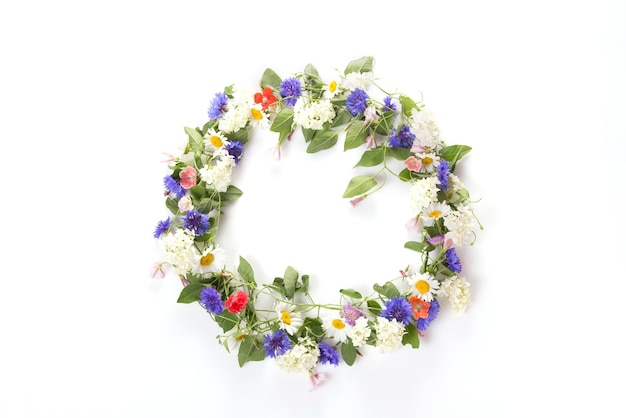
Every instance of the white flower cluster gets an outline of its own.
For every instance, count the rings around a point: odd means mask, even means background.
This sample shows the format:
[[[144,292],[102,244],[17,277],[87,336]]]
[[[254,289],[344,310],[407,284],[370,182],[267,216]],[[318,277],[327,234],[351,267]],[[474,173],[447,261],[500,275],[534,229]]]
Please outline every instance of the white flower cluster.
[[[347,74],[346,74],[341,83],[341,87],[348,90],[353,90],[357,88],[364,90],[366,90],[373,84],[374,77],[372,72],[366,72],[362,73],[358,72],[352,72]]]
[[[412,115],[409,122],[413,131],[421,145],[430,149],[435,149],[441,145],[442,143],[440,136],[439,128],[433,116],[432,112],[428,107],[418,111],[415,107],[412,111]]]
[[[233,157],[224,149],[220,149],[214,153],[212,161],[199,170],[199,173],[202,180],[206,182],[207,187],[210,186],[219,192],[225,192],[232,181],[232,170],[236,165]]]
[[[469,289],[470,285],[463,277],[453,276],[443,282],[439,291],[439,295],[442,296],[447,297],[457,313],[463,313],[469,305],[470,301],[470,294]]]
[[[354,347],[360,347],[366,345],[367,341],[371,334],[371,330],[368,325],[368,319],[365,317],[359,317],[355,322],[355,324],[349,332],[349,336],[351,339]]]
[[[376,335],[377,340],[376,345],[381,352],[385,352],[394,350],[401,346],[403,336],[405,333],[405,328],[403,324],[398,322],[395,318],[390,321],[388,319],[381,317],[377,317],[377,321],[375,325]]]
[[[317,101],[306,101],[306,99],[300,98],[296,103],[294,107],[294,122],[307,129],[319,130],[323,129],[324,123],[332,121],[335,117],[336,114],[332,104],[329,99],[324,99]]]
[[[181,274],[186,274],[198,264],[199,254],[194,245],[195,236],[193,232],[187,229],[181,228],[172,233],[164,234],[160,240],[161,248],[167,262],[176,268],[177,272]]]
[[[469,244],[473,229],[475,225],[473,214],[469,208],[465,206],[459,206],[456,211],[451,211],[444,219],[444,224],[449,231],[446,233],[446,237],[453,241],[454,246],[458,247]]]
[[[437,199],[437,195],[438,187],[437,189],[438,180],[436,176],[430,176],[416,181],[411,188],[410,193],[409,203],[411,211],[418,214],[425,208]]]
[[[314,368],[318,360],[320,353],[317,344],[308,337],[305,338],[301,337],[297,339],[299,343],[295,345],[281,356],[277,357],[277,361],[280,368],[288,372],[308,372]]]
[[[248,92],[235,89],[233,92],[233,98],[228,101],[228,109],[221,117],[219,123],[219,130],[225,134],[233,133],[245,127],[250,119],[251,111],[254,103],[253,100],[253,95]]]

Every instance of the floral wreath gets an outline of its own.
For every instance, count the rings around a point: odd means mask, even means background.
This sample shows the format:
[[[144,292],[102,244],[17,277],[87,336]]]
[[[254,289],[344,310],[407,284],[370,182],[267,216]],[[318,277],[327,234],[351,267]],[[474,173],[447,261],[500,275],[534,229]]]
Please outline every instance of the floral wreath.
[[[178,299],[180,303],[199,303],[224,332],[216,338],[229,352],[236,351],[239,365],[272,357],[283,370],[306,372],[315,387],[326,375],[314,371],[318,364],[353,365],[365,346],[375,346],[382,352],[392,351],[406,344],[418,349],[421,338],[439,313],[442,301],[446,301],[458,312],[464,312],[470,301],[469,284],[461,274],[463,265],[456,252],[457,247],[474,244],[476,221],[467,189],[453,172],[458,163],[472,149],[465,145],[445,145],[429,107],[401,93],[386,93],[373,78],[374,57],[363,57],[350,62],[335,80],[325,83],[311,63],[302,72],[283,79],[272,69],[266,69],[255,92],[232,85],[215,94],[209,105],[207,122],[200,128],[184,128],[188,138],[181,154],[167,158],[169,171],[164,179],[166,208],[172,213],[158,223],[153,234],[160,244],[162,261],[155,263],[152,276],[165,277],[167,268],[173,267],[184,285]],[[356,166],[378,168],[374,175],[360,175],[350,179],[343,195],[354,207],[380,188],[376,178],[388,174],[409,185],[408,204],[415,215],[405,225],[417,238],[404,244],[405,248],[416,251],[421,260],[416,271],[400,270],[399,276],[382,284],[374,284],[372,294],[365,296],[355,289],[341,289],[338,304],[317,304],[309,292],[309,275],[301,275],[291,266],[271,283],[257,283],[252,266],[241,255],[236,272],[225,269],[226,251],[215,242],[225,207],[242,195],[242,191],[232,184],[232,172],[240,162],[253,127],[268,128],[279,135],[272,155],[280,160],[280,146],[300,128],[310,154],[333,147],[345,131],[344,151],[361,148],[363,152]]]

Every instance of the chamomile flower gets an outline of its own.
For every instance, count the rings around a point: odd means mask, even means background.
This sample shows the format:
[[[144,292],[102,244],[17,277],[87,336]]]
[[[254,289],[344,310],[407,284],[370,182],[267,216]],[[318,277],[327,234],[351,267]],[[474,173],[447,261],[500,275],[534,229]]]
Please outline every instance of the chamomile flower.
[[[303,318],[301,313],[295,311],[295,305],[279,302],[275,309],[279,322],[279,327],[284,330],[290,335],[293,335],[299,328],[303,323]]]
[[[326,85],[324,85],[323,90],[323,94],[324,98],[329,99],[331,99],[338,93],[339,89],[339,85],[337,81],[336,80],[332,80]]]
[[[209,245],[203,252],[192,270],[193,273],[198,274],[203,274],[220,271],[224,268],[226,259],[226,254],[224,250],[217,245]]]
[[[328,315],[324,317],[322,326],[326,332],[326,336],[336,341],[342,342],[342,343],[346,342],[351,326],[345,322],[341,316],[341,312],[337,311],[336,313]]]
[[[408,282],[410,291],[413,296],[416,296],[426,302],[431,302],[434,296],[439,288],[439,283],[433,276],[428,273],[415,273],[408,277]]]
[[[253,104],[250,109],[251,114],[250,117],[250,121],[251,125],[255,127],[259,127],[265,129],[269,127],[269,118],[267,113],[263,111],[261,104]]]
[[[433,153],[421,153],[416,156],[421,159],[421,171],[424,172],[432,173],[436,171],[440,161],[440,157]]]
[[[422,218],[424,225],[429,226],[433,226],[434,222],[438,220],[446,217],[450,212],[450,207],[444,202],[432,202],[422,213]]]
[[[216,150],[221,149],[228,144],[227,138],[220,132],[213,129],[209,129],[203,139],[204,140],[205,150],[208,154],[213,154]]]

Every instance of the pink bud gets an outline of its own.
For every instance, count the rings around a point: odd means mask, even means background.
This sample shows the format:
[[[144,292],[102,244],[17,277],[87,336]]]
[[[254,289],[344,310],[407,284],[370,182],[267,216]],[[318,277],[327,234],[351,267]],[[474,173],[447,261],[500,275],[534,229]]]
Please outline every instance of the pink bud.
[[[311,392],[313,390],[320,385],[326,380],[327,380],[327,377],[325,373],[317,373],[309,372],[310,381],[312,385],[310,389]]]

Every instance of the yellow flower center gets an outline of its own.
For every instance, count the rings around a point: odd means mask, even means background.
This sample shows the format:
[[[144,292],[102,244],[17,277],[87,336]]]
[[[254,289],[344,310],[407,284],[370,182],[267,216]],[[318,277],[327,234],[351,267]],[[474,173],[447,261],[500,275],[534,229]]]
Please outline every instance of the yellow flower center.
[[[254,108],[251,110],[253,118],[256,120],[261,120],[263,117],[263,115],[261,111],[255,108]]]
[[[211,144],[216,147],[222,147],[223,143],[222,139],[218,136],[217,135],[213,135],[210,139]]]
[[[285,311],[283,311],[282,310],[281,315],[282,322],[286,324],[286,325],[290,325],[291,323],[291,317],[289,313]]]
[[[234,338],[238,342],[244,341],[243,340],[249,335],[245,333],[243,334],[242,334]]]
[[[201,257],[200,264],[204,266],[208,266],[213,263],[213,262],[215,258],[213,254],[209,253]]]
[[[426,293],[430,290],[430,286],[428,282],[424,280],[420,280],[416,282],[415,286],[419,293],[424,294]]]
[[[334,93],[337,87],[337,83],[336,81],[332,81],[329,85],[329,91],[332,93]]]
[[[433,163],[433,159],[430,157],[425,157],[422,159],[422,163],[426,165],[429,165]]]
[[[441,211],[436,210],[431,212],[430,212],[428,216],[433,219],[435,219],[441,216]]]
[[[333,320],[332,321],[332,326],[336,329],[341,329],[345,328],[345,326],[344,322],[340,319],[335,319]]]

